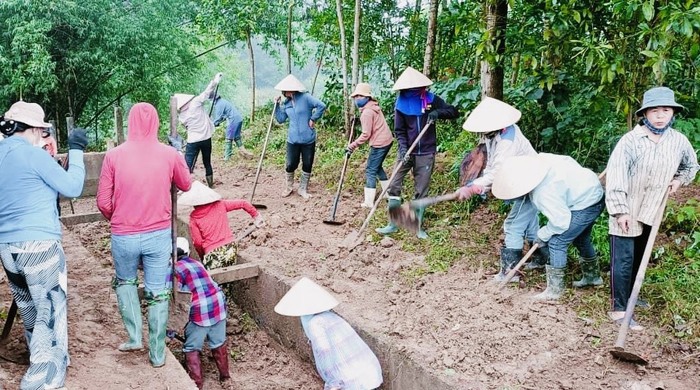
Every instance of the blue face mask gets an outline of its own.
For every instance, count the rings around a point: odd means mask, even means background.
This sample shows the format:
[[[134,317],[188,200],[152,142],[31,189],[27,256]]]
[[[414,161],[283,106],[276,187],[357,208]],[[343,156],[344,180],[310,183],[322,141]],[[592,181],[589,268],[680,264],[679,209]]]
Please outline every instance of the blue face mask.
[[[354,101],[357,107],[360,108],[364,107],[368,102],[371,99],[368,97],[357,97],[359,98],[355,98]]]

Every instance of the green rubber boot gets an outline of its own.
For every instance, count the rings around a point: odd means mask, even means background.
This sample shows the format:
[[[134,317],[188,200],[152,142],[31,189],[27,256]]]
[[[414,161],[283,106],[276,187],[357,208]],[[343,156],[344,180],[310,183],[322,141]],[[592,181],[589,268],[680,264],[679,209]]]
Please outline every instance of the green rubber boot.
[[[427,239],[428,237],[427,233],[423,230],[422,226],[424,213],[425,212],[425,208],[419,208],[414,211],[416,211],[416,215],[418,222],[418,231],[415,235],[420,239]]]
[[[167,290],[155,295],[149,292],[146,293],[146,300],[148,304],[149,347],[149,358],[152,366],[156,368],[164,366],[165,362],[165,341],[169,310],[169,291]]]
[[[573,282],[573,287],[577,288],[581,288],[589,286],[598,286],[603,284],[603,281],[600,275],[598,260],[597,256],[592,258],[580,258],[580,264],[583,276],[581,280]]]
[[[119,345],[118,349],[123,352],[139,350],[143,349],[142,338],[142,316],[136,280],[121,282],[122,284],[115,278],[113,281],[113,287],[116,293],[118,304],[118,308],[122,318],[129,340]]]
[[[398,231],[398,227],[392,222],[390,221],[385,227],[375,229],[376,232],[383,235],[394,233]],[[390,209],[401,206],[401,198],[399,197],[390,196],[388,202],[388,208]]]
[[[224,161],[226,161],[230,160],[233,154],[233,144],[232,146],[233,141],[231,140],[226,140],[225,142],[224,157]]]
[[[534,296],[533,299],[538,300],[558,300],[564,292],[565,288],[564,282],[565,268],[555,268],[547,264],[546,268],[547,288],[541,293]]]

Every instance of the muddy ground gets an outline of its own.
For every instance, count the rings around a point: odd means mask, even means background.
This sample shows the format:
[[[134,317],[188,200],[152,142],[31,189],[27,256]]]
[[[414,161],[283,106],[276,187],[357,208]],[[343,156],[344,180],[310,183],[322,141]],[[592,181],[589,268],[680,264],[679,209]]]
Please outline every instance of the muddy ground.
[[[367,330],[388,337],[395,346],[428,367],[434,375],[460,389],[696,389],[700,357],[695,349],[677,351],[664,342],[666,331],[648,322],[646,331],[629,333],[626,348],[644,354],[652,361],[645,367],[613,360],[608,353],[617,336],[617,327],[605,320],[605,313],[588,313],[578,316],[567,303],[537,303],[528,298],[544,289],[543,274],[533,273],[527,287],[510,287],[499,293],[488,281],[497,270],[500,230],[503,214],[487,206],[480,207],[464,222],[471,226],[467,237],[461,229],[452,230],[446,240],[462,242],[464,256],[443,273],[416,273],[425,266],[425,253],[403,250],[419,247],[417,239],[405,233],[383,240],[369,229],[364,243],[351,251],[340,246],[351,231],[359,227],[368,209],[359,209],[362,188],[347,187],[343,192],[336,220],[346,222],[340,226],[325,225],[322,221],[328,219],[336,184],[312,178],[310,188],[313,198],[306,201],[295,193],[286,199],[278,195],[283,183],[283,169],[265,165],[259,181],[254,202],[267,205],[268,209],[262,211],[268,225],[241,242],[242,256],[290,278],[309,276],[325,286],[339,298],[344,311]],[[223,388],[260,389],[263,380],[301,380],[290,384],[279,382],[276,389],[322,388],[314,373],[293,370],[295,358],[283,353],[264,334],[237,330],[246,326],[239,324],[229,324],[233,345],[241,347],[243,360],[231,361],[232,372],[256,377],[255,385],[248,386],[245,381],[230,384]],[[248,198],[254,181],[256,161],[238,159],[225,163],[217,156],[214,162],[216,178],[223,183],[216,188],[226,198]],[[235,232],[243,231],[251,221],[244,211],[229,213],[229,219]],[[450,217],[429,209],[427,227],[449,224]],[[591,290],[575,291],[568,289],[569,298],[587,300]],[[357,157],[349,169],[359,176],[364,168]],[[385,213],[380,210],[370,226],[375,227],[384,223]],[[215,383],[213,363],[208,362],[207,384]],[[114,316],[112,328],[122,335],[119,321]],[[183,215],[190,212],[189,208],[181,206],[177,211]],[[94,237],[93,242],[102,245],[106,238]],[[203,180],[201,165],[195,173]]]

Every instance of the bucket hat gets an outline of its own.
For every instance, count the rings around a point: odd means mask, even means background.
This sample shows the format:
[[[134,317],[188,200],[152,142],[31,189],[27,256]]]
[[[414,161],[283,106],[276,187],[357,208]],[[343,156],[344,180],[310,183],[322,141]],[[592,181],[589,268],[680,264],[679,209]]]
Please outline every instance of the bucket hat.
[[[40,105],[35,103],[29,103],[22,101],[18,101],[12,105],[8,111],[4,115],[4,121],[12,121],[19,122],[34,128],[50,128],[53,126],[49,123],[43,121],[45,115],[44,111]]]
[[[518,122],[521,117],[521,112],[512,106],[504,102],[494,98],[489,97],[485,97],[470,114],[467,118],[462,127],[466,130],[471,132],[482,133],[499,130]]]
[[[550,169],[550,165],[542,158],[538,155],[531,155],[527,156],[516,156],[506,159],[495,174],[494,180],[491,191],[494,196],[500,199],[506,200],[518,198],[528,193],[541,183]]]
[[[433,84],[431,80],[423,74],[417,70],[409,66],[402,73],[396,81],[392,89],[395,91],[414,88],[429,86]]]
[[[221,195],[201,182],[197,181],[193,181],[190,191],[184,192],[178,199],[178,203],[189,206],[197,206],[212,203],[221,199]]]
[[[274,311],[281,315],[290,316],[298,316],[309,315],[323,312],[332,309],[340,303],[325,289],[306,277],[302,277],[281,299],[274,308]]]
[[[675,102],[675,95],[674,91],[667,87],[656,87],[648,90],[644,93],[643,98],[642,107],[635,112],[636,116],[642,116],[647,109],[657,107],[672,107],[676,111],[684,109],[685,107]]]
[[[191,101],[195,96],[190,94],[177,94],[173,95],[175,96],[177,108],[179,110],[187,103]]]
[[[281,91],[295,91],[302,92],[307,90],[303,83],[299,80],[293,75],[289,74],[276,85],[274,89]]]
[[[372,93],[370,84],[366,83],[358,83],[356,86],[355,90],[351,93],[350,97],[353,98],[357,96],[363,96],[371,98],[369,99],[374,99],[374,97]]]
[[[189,254],[190,252],[190,248],[188,240],[184,237],[177,237],[176,244],[177,248],[182,250],[185,254]]]

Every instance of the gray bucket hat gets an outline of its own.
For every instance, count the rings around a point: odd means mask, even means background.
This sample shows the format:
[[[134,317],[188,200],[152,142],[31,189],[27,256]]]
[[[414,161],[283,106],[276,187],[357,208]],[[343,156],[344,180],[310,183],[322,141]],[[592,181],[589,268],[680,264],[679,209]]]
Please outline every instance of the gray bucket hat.
[[[644,93],[643,98],[642,107],[636,111],[636,116],[641,116],[647,109],[657,107],[671,107],[677,110],[686,108],[685,107],[677,103],[676,104],[674,91],[667,87],[656,87],[648,90]]]

